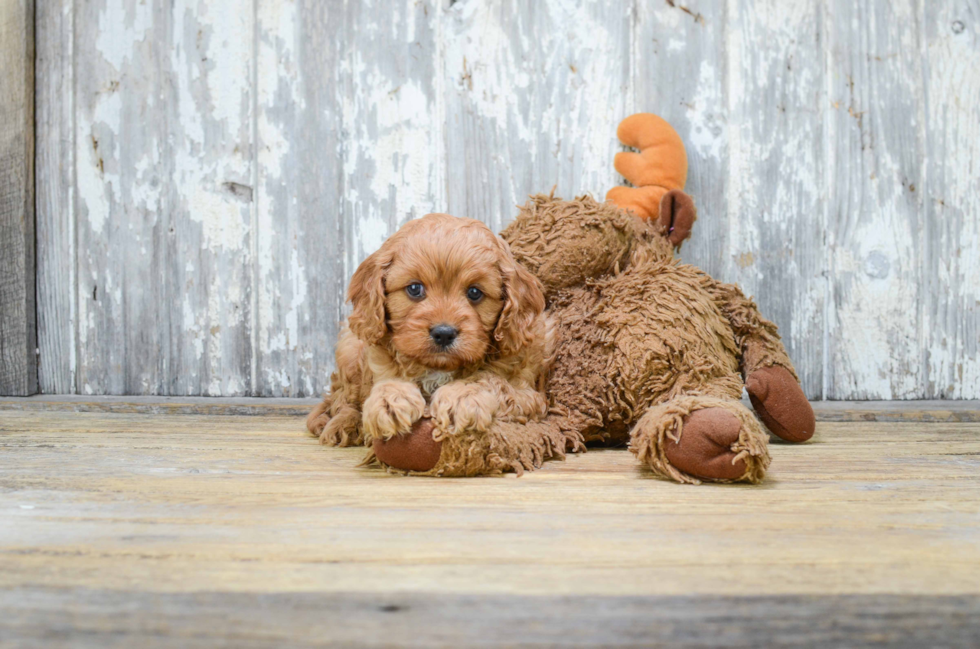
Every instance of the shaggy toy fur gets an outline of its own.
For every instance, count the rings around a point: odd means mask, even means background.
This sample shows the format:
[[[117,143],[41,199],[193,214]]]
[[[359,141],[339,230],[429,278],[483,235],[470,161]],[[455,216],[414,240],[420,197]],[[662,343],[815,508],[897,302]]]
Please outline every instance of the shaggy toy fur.
[[[535,196],[502,234],[517,259],[529,267],[544,284],[550,312],[558,325],[558,350],[547,388],[551,415],[539,427],[553,427],[565,432],[573,442],[629,442],[634,453],[654,471],[678,481],[694,482],[701,478],[758,482],[768,466],[767,437],[758,421],[739,402],[743,385],[741,371],[748,375],[760,368],[779,366],[796,378],[773,324],[763,319],[736,286],[718,283],[697,268],[679,263],[661,225],[642,221],[608,203],[600,204],[586,196],[568,202],[548,196]],[[707,408],[722,408],[739,422],[721,453],[745,467],[738,476],[692,475],[670,464],[666,442],[682,438],[686,415]],[[584,256],[583,247],[606,265],[605,272],[596,272],[596,267],[556,265],[552,260]]]

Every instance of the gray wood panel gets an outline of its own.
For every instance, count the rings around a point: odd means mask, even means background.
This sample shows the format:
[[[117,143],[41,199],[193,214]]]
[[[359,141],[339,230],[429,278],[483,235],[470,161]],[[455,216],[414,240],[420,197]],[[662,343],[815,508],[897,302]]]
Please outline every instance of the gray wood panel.
[[[673,123],[689,147],[689,187],[701,216],[681,256],[723,280],[739,282],[780,328],[810,398],[871,399],[980,396],[980,11],[977,0],[803,1],[702,0],[698,2],[409,0],[390,2],[230,0],[204,5],[131,0],[61,1],[38,10],[38,323],[41,387],[49,393],[312,396],[326,387],[348,278],[360,261],[405,220],[436,210],[474,217],[499,229],[531,192],[597,195],[620,181],[612,166],[617,122],[634,111],[655,111]]]
[[[97,412],[123,414],[253,416],[305,417],[313,407],[320,402],[321,398],[230,397],[104,396],[61,395],[35,395],[28,397],[0,397],[0,410],[43,412],[63,411],[78,412]],[[817,422],[912,422],[927,423],[980,422],[980,400],[917,400],[913,401],[813,401],[813,405]],[[752,407],[747,398],[742,401],[746,407]]]
[[[836,0],[829,4],[828,35],[831,113],[829,119],[831,131],[828,240],[830,259],[831,294],[829,332],[831,353],[828,398],[922,398],[928,396],[924,380],[921,311],[924,296],[920,282],[923,253],[923,192],[925,148],[924,80],[922,54],[922,16],[916,1]]]
[[[343,161],[341,122],[344,108],[340,73],[344,62],[345,7],[343,2],[312,0],[301,2],[262,2],[258,4],[257,37],[255,228],[255,286],[253,298],[255,363],[252,369],[253,394],[268,396],[306,396],[319,394],[333,365],[332,348],[338,332],[347,276],[343,256],[347,228],[342,201],[346,184]]]
[[[766,316],[777,322],[807,394],[813,399],[823,396],[825,252],[813,243],[823,241],[824,216],[820,201],[824,191],[822,107],[820,103],[824,80],[819,7],[810,2],[765,2],[699,2],[696,11],[679,3],[640,3],[637,20],[635,89],[637,110],[652,107],[674,125],[686,143],[689,159],[687,191],[695,197],[700,214],[692,239],[682,250],[681,257],[725,281],[739,283],[747,294],[754,296]]]
[[[405,2],[393,4],[324,2],[260,4],[258,46],[258,158],[256,292],[257,324],[255,390],[260,395],[301,397],[321,394],[333,365],[333,347],[344,312],[346,281],[359,263],[405,221],[443,208],[441,125],[431,117],[437,113],[435,36],[438,11],[433,3]]]
[[[26,395],[36,393],[37,381],[35,282],[34,137],[34,0],[12,0],[0,4],[0,395]]]
[[[75,151],[78,287],[77,391],[86,394],[119,393],[233,395],[250,392],[251,197],[252,169],[252,1],[224,0],[201,6],[181,3],[107,0],[75,4]]]
[[[731,215],[743,213],[740,209],[729,206],[727,162],[730,156],[728,132],[729,126],[729,60],[726,55],[727,9],[725,0],[709,0],[699,4],[696,13],[674,3],[638,2],[634,26],[631,85],[635,97],[628,112],[655,112],[668,121],[678,132],[685,144],[688,158],[688,177],[685,190],[694,197],[699,213],[691,239],[684,243],[681,253],[682,260],[698,265],[712,276],[732,282],[735,264],[730,253],[732,238],[738,234],[732,231]]]
[[[729,238],[727,280],[739,283],[747,294],[754,296],[764,315],[776,322],[809,398],[826,398],[824,380],[826,274],[827,266],[823,243],[826,238],[826,167],[825,154],[827,105],[822,101],[826,77],[821,47],[825,23],[818,4],[809,1],[741,0],[730,4],[726,48],[728,59],[728,146],[726,202]],[[708,212],[703,219],[715,217]]]
[[[74,38],[74,0],[46,0],[36,6],[36,156],[37,282],[37,321],[39,356],[39,388],[42,393],[53,394],[76,393],[76,254],[74,200],[74,87],[72,59]]]
[[[928,155],[925,167],[924,219],[925,255],[922,280],[925,359],[925,390],[931,396],[963,399],[980,392],[980,284],[980,117],[980,1],[971,0],[930,4],[925,16],[926,130]]]

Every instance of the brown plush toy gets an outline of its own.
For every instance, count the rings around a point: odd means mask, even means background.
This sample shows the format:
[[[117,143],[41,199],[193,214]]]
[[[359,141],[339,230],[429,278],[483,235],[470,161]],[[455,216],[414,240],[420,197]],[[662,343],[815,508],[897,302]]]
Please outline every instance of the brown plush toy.
[[[620,140],[641,152],[618,154],[615,166],[635,187],[612,189],[603,204],[585,195],[568,202],[550,195],[533,196],[502,234],[516,260],[541,281],[556,333],[554,358],[544,388],[548,403],[548,415],[528,422],[494,421],[484,433],[448,434],[427,418],[420,419],[409,434],[375,441],[367,460],[398,470],[433,475],[476,475],[537,468],[547,459],[560,458],[591,443],[624,443],[652,472],[679,482],[760,482],[769,466],[768,437],[758,419],[739,401],[745,385],[756,412],[771,432],[787,441],[802,442],[813,436],[815,419],[773,323],[762,318],[755,304],[734,285],[721,283],[675,257],[674,251],[688,235],[696,217],[693,201],[683,191],[687,164],[681,140],[665,120],[643,113],[624,120],[619,129]]]

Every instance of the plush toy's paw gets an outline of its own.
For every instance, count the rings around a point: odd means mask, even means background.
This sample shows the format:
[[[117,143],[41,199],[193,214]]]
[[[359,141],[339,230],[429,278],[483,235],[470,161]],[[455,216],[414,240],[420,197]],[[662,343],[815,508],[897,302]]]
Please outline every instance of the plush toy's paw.
[[[431,418],[423,418],[416,422],[409,433],[392,437],[386,440],[380,439],[375,439],[372,446],[376,458],[384,464],[396,469],[405,471],[424,472],[431,470],[438,462],[441,454],[442,442],[432,439],[435,425]]]
[[[698,478],[713,480],[737,480],[746,473],[745,460],[731,448],[738,442],[742,422],[730,411],[717,407],[695,410],[685,417],[679,442],[669,438],[665,440],[664,452],[669,462],[677,469]]]
[[[426,404],[418,388],[414,384],[397,381],[376,384],[363,405],[363,431],[369,440],[390,438],[397,434],[409,432],[415,422],[422,417]]]
[[[763,422],[771,432],[784,440],[792,442],[802,442],[811,438],[815,431],[815,419],[813,410],[797,381],[787,369],[779,366],[771,366],[755,370],[748,376],[745,383],[752,405]]]
[[[755,416],[740,401],[701,395],[681,395],[650,408],[640,419],[631,432],[630,449],[640,461],[655,473],[681,483],[697,484],[702,481],[761,483],[769,465],[768,436]]]
[[[409,434],[396,436],[386,440],[374,440],[371,452],[365,460],[366,465],[376,460],[393,469],[444,477],[466,477],[496,475],[511,472],[521,475],[525,471],[537,469],[548,459],[564,459],[566,439],[560,428],[546,422],[529,422],[525,424],[495,420],[488,431],[484,433],[469,431],[456,435],[446,435],[431,418],[427,417],[417,422]]]
[[[429,412],[435,424],[440,430],[453,434],[459,434],[467,431],[484,432],[491,426],[497,403],[497,397],[479,384],[456,382],[443,386],[436,390],[432,397]]]

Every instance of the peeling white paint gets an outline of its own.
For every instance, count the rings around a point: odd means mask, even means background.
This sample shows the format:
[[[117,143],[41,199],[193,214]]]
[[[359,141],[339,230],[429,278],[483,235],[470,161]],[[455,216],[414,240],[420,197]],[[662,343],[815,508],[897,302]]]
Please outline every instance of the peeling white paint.
[[[136,43],[154,39],[153,4],[144,2],[133,2],[129,0],[105,0],[104,7],[98,18],[96,49],[106,61],[118,71],[122,69],[125,63],[133,60],[133,48]]]
[[[721,86],[716,65],[709,61],[702,61],[700,65],[699,76],[696,86],[697,91],[693,96],[689,117],[691,126],[686,146],[694,149],[702,156],[720,159],[727,139],[727,126],[721,115],[721,108],[724,104],[724,98],[716,92]],[[737,84],[740,76],[734,72],[733,83]],[[738,93],[732,98],[739,98]]]
[[[97,94],[91,116],[80,115],[76,128],[76,157],[79,161],[76,184],[81,205],[94,231],[101,234],[109,217],[110,204],[121,201],[121,180],[118,167],[119,145],[116,132],[121,121],[122,99],[117,92]]]
[[[922,347],[928,350],[927,378],[931,396],[967,399],[980,397],[980,215],[980,75],[980,25],[976,20],[964,21],[958,5],[941,4],[928,12],[927,40],[925,56],[929,78],[927,105],[929,110],[926,121],[930,131],[926,204],[930,237],[929,264],[926,277],[928,306],[924,310]]]
[[[355,224],[357,236],[362,248],[362,254],[366,256],[378,250],[388,235],[388,228],[387,223],[378,216],[370,215],[361,219]]]
[[[834,279],[835,319],[831,321],[832,368],[831,397],[890,399],[922,398],[928,394],[923,376],[922,325],[919,306],[928,297],[922,292],[924,243],[921,233],[922,189],[925,178],[924,156],[925,142],[924,121],[918,114],[925,106],[916,3],[909,1],[874,6],[871,15],[852,29],[837,27],[830,33],[831,43],[868,39],[869,53],[851,57],[842,46],[832,50],[841,53],[831,61],[837,75],[828,103],[841,107],[832,113],[835,134],[839,165],[830,171],[837,176],[838,196],[833,197],[839,207],[833,223],[835,242],[830,255],[830,274]],[[860,11],[848,4],[845,11]]]
[[[497,230],[516,216],[515,206],[524,202],[529,194],[550,190],[555,184],[559,194],[569,196],[589,192],[600,196],[620,181],[611,165],[612,156],[620,148],[615,139],[616,124],[624,116],[629,95],[629,56],[628,7],[598,2],[569,3],[549,0],[533,6],[518,6],[516,14],[491,3],[459,3],[450,12],[449,32],[445,37],[445,80],[447,85],[449,202],[451,211],[484,220]]]

